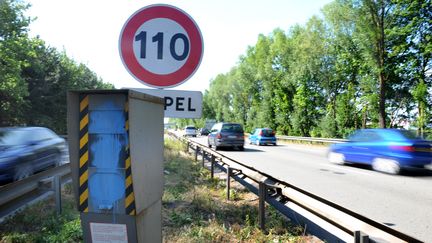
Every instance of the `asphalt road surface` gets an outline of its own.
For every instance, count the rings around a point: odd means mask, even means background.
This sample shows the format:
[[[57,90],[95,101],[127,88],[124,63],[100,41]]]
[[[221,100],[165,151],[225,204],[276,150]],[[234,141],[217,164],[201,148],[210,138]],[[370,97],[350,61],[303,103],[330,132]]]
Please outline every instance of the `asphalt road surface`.
[[[342,166],[329,163],[326,158],[327,147],[291,144],[283,144],[276,146],[259,146],[246,144],[245,151],[231,150],[224,150],[218,151],[229,157],[282,180],[342,206],[362,215],[426,242],[432,242],[432,170],[420,172],[412,172],[401,175],[390,175],[376,172],[367,167],[353,166]],[[192,139],[207,146],[206,136]]]

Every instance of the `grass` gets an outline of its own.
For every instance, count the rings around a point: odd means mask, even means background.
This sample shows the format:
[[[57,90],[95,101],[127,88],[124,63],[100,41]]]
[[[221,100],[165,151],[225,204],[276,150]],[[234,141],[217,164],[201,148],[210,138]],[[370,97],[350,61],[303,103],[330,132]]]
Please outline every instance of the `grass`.
[[[235,183],[231,186],[236,188],[230,190],[230,201],[226,200],[225,180],[211,179],[208,170],[201,167],[201,162],[193,162],[192,156],[185,154],[185,147],[177,141],[166,139],[165,146],[165,169],[166,175],[165,192],[163,196],[163,236],[165,242],[308,242],[317,240],[307,236],[303,236],[303,228],[290,223],[290,221],[271,207],[266,207],[266,224],[267,232],[260,231],[258,224],[258,197]]]
[[[82,242],[82,234],[78,210],[75,209],[75,202],[73,199],[73,193],[70,185],[66,185],[62,192],[62,214],[58,217],[55,210],[55,203],[54,199],[43,200],[31,206],[26,208],[3,222],[0,226],[0,243],[8,243],[47,242]]]
[[[230,191],[230,201],[226,201],[225,179],[211,178],[208,170],[202,168],[199,162],[194,162],[191,156],[186,154],[184,145],[177,141],[166,139],[165,144],[164,164],[165,170],[165,188],[162,200],[163,204],[162,210],[163,242],[303,242],[312,242],[317,240],[303,235],[303,229],[290,223],[286,218],[270,207],[266,208],[266,222],[267,232],[262,232],[258,226],[258,199],[259,198],[234,182]],[[76,210],[71,185],[66,185],[62,192],[63,213],[57,217],[55,210],[55,203],[53,199],[41,201],[19,212],[12,217],[0,224],[0,243],[55,242],[82,242],[83,238],[78,210]]]

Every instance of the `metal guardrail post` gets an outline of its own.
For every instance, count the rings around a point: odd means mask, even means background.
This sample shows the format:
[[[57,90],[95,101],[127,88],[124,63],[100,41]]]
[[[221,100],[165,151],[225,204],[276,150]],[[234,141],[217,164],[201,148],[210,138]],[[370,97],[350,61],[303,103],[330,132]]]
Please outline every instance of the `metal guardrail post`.
[[[265,204],[267,193],[267,188],[265,184],[266,183],[259,183],[259,210],[258,214],[259,220],[259,225],[261,229],[261,230],[265,231]]]
[[[197,145],[195,148],[195,161],[199,160],[198,159],[199,148]]]
[[[211,156],[211,179],[215,178],[214,177],[214,169],[215,157],[212,153]]]
[[[60,177],[59,175],[55,175],[53,181],[53,188],[55,197],[56,209],[57,214],[60,215],[62,212],[61,192],[61,182]]]
[[[190,142],[188,141],[186,144],[186,153],[189,153]]]
[[[205,163],[205,159],[206,153],[203,149],[202,152],[202,167],[204,167]]]
[[[226,186],[227,200],[230,200],[230,179],[231,173],[231,169],[228,165],[227,170]]]
[[[371,242],[369,240],[369,236],[366,234],[360,231],[355,231],[354,234],[354,242],[357,243],[367,243]]]

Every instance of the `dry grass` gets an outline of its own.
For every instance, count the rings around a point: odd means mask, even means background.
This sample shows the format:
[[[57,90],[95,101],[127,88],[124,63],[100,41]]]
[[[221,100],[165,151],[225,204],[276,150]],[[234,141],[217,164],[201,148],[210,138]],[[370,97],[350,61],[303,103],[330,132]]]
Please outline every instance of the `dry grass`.
[[[303,235],[303,229],[290,223],[290,221],[270,207],[266,208],[266,221],[267,233],[261,231],[258,226],[258,197],[239,186],[234,184],[230,193],[231,201],[226,200],[225,181],[217,179],[211,179],[208,171],[200,166],[200,162],[194,162],[192,156],[184,154],[185,148],[177,141],[166,139],[165,150],[165,165],[166,175],[165,192],[163,198],[163,242],[170,242],[298,242],[321,242],[315,238]]]

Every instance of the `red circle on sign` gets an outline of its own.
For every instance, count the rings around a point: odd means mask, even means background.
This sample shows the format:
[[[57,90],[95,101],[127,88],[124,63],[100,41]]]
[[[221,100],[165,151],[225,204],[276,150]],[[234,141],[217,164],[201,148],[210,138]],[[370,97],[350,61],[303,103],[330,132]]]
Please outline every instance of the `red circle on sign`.
[[[163,88],[173,87],[181,84],[191,77],[197,69],[201,61],[203,50],[203,44],[201,32],[196,24],[191,17],[181,10],[175,7],[168,5],[150,5],[139,10],[131,16],[125,24],[120,35],[120,44],[119,42],[120,55],[123,62],[130,74],[143,83],[152,87]],[[136,31],[145,22],[156,18],[164,18],[169,19],[177,23],[184,28],[189,38],[190,44],[190,51],[186,61],[181,68],[174,72],[167,74],[157,74],[149,71],[139,64],[134,54],[133,45]]]

